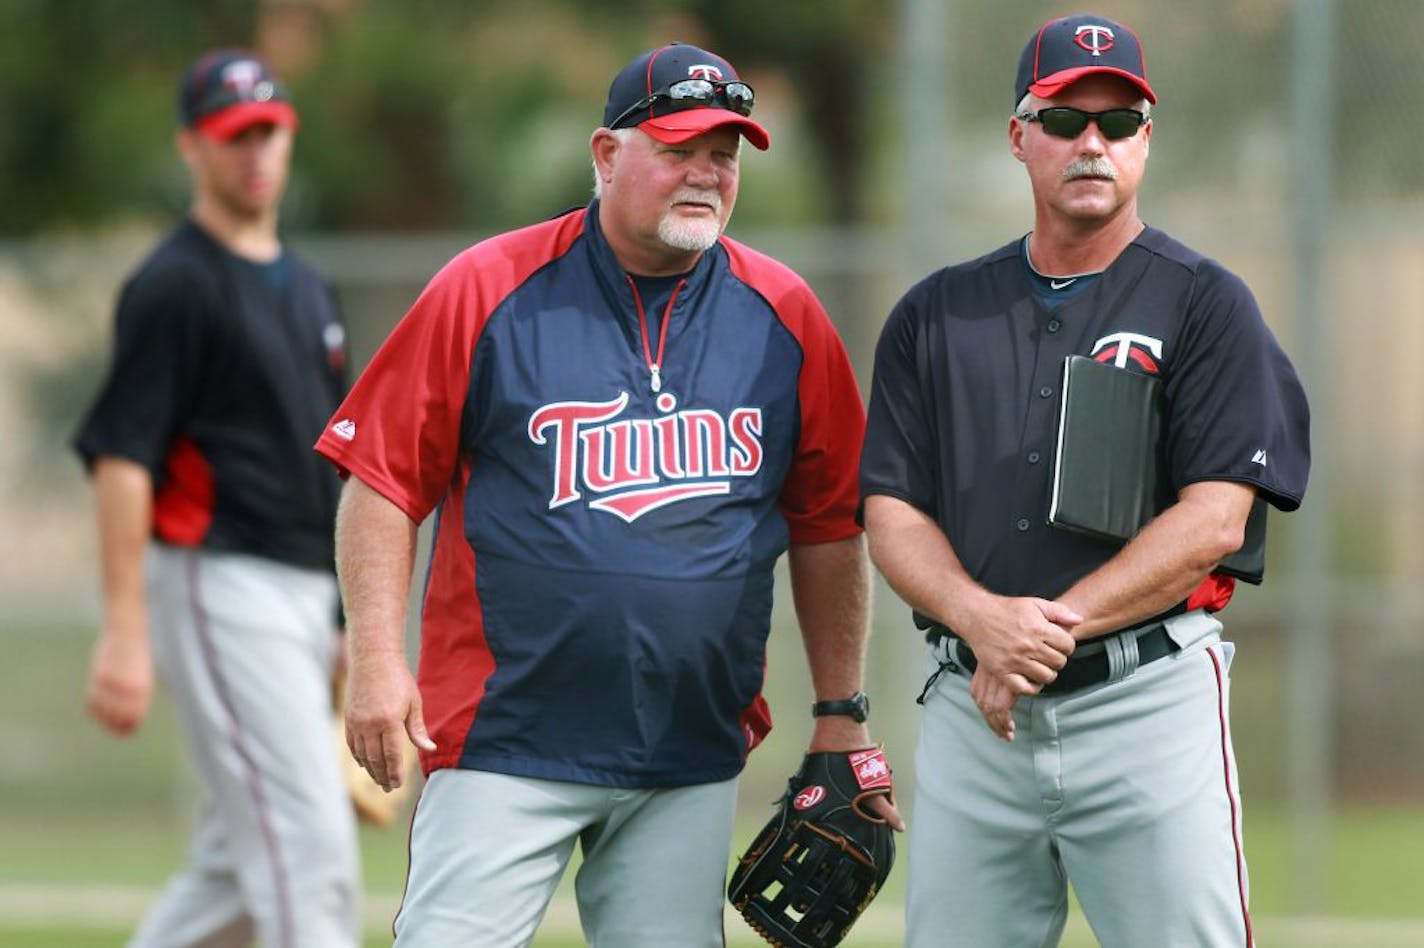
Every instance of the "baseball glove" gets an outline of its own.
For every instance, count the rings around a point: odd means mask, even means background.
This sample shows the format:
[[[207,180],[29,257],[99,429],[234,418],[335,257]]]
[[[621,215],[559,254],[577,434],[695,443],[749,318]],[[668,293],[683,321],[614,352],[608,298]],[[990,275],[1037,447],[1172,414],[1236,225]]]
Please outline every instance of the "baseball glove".
[[[733,872],[727,893],[730,903],[764,939],[780,948],[829,948],[838,944],[875,896],[893,867],[895,847],[891,827],[863,807],[874,796],[892,797],[891,774],[880,747],[848,752],[809,752],[777,805],[777,812],[759,834]]]

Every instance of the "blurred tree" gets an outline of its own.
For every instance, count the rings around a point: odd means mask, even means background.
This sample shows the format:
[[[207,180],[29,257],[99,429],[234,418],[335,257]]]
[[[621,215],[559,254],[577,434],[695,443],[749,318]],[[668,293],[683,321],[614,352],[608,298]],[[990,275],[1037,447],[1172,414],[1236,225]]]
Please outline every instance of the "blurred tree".
[[[171,137],[174,126],[177,74],[208,37],[250,37],[257,8],[252,0],[212,0],[201,5],[178,0],[148,0],[141,8],[121,0],[97,0],[91,3],[61,3],[44,0],[5,0],[0,12],[0,146],[0,233],[13,235],[68,225],[90,225],[131,209],[173,199]]]
[[[752,200],[738,220],[848,224],[877,218],[884,158],[895,145],[879,135],[899,117],[894,68],[899,4],[890,0],[601,0],[485,0],[477,4],[437,0],[104,0],[0,0],[0,236],[91,225],[136,212],[174,214],[186,204],[186,181],[171,149],[176,77],[193,55],[214,45],[258,45],[291,80],[303,117],[288,224],[300,229],[506,227],[585,200],[588,186],[585,134],[596,123],[608,78],[628,54],[671,36],[707,44],[770,83],[771,99],[789,104],[804,133],[759,161]],[[1294,0],[1209,0],[1177,5],[1137,1],[1123,15],[1140,17],[1152,74],[1162,93],[1155,179],[1200,187],[1280,152],[1291,66],[1289,41]],[[1424,5],[1415,0],[1360,0],[1339,16],[1334,64],[1340,110],[1335,129],[1343,198],[1421,192],[1424,165],[1417,161],[1419,123],[1399,119],[1424,27]],[[1039,1],[983,4],[957,0],[952,6],[949,99],[958,123],[1004,122],[1016,50],[1049,11]],[[1248,129],[1228,141],[1214,133],[1225,126]],[[990,76],[1004,94],[980,95]]]
[[[401,3],[377,2],[359,5],[325,19],[318,41],[319,51],[309,69],[293,78],[293,94],[302,117],[289,223],[307,229],[430,229],[451,227],[459,204],[453,154],[450,100],[463,79],[457,55],[461,39],[471,28],[474,7],[431,0],[407,0]]]
[[[286,223],[301,229],[446,228],[478,221],[482,229],[509,226],[587,199],[587,155],[582,135],[596,123],[608,77],[651,24],[680,10],[737,62],[785,75],[801,99],[824,184],[813,207],[829,222],[850,223],[863,216],[868,127],[867,74],[886,41],[891,21],[876,4],[847,0],[756,5],[750,1],[653,3],[648,0],[608,0],[596,9],[576,0],[494,1],[477,6],[443,0],[270,0],[153,0],[140,6],[116,0],[69,5],[37,0],[8,0],[0,5],[0,105],[11,119],[0,132],[0,233],[21,234],[70,225],[85,226],[136,210],[178,213],[186,202],[186,184],[171,150],[176,76],[197,52],[214,45],[249,45],[270,56],[292,85],[303,120]]]
[[[714,39],[714,45],[743,69],[762,64],[783,71],[795,90],[823,177],[822,204],[828,224],[847,225],[863,221],[867,213],[868,159],[878,103],[870,98],[873,68],[886,60],[894,33],[896,5],[886,0],[817,0],[765,3],[760,0],[690,0],[687,6],[699,16]]]
[[[512,2],[493,4],[483,12],[477,28],[465,38],[461,81],[453,91],[451,106],[461,182],[461,213],[483,229],[526,224],[588,201],[591,183],[588,135],[598,126],[609,77],[621,64],[619,38],[630,17],[617,3],[597,5],[548,1],[536,4]]]

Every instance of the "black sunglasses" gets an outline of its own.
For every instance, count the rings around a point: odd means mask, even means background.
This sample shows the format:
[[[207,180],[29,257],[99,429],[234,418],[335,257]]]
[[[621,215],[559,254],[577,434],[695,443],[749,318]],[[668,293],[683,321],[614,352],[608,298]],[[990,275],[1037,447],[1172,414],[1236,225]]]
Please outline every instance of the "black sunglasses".
[[[1095,122],[1102,135],[1109,140],[1120,140],[1132,137],[1150,120],[1143,112],[1134,109],[1120,108],[1097,112],[1090,112],[1070,107],[1051,107],[1032,112],[1022,112],[1016,117],[1025,122],[1039,122],[1047,134],[1066,139],[1075,139],[1085,130],[1090,122]]]
[[[650,107],[660,100],[665,99],[681,109],[717,105],[744,116],[750,115],[754,102],[754,92],[750,86],[740,81],[723,82],[697,78],[691,78],[672,83],[664,89],[659,90],[640,100],[621,113],[608,127],[612,129],[623,127],[625,122],[639,112]]]

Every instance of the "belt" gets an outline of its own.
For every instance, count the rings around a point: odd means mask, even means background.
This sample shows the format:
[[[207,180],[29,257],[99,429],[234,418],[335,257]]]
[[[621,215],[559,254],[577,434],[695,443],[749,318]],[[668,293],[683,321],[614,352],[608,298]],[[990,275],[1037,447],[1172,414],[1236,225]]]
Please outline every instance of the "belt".
[[[1138,668],[1179,650],[1162,621],[1081,642],[1054,681],[1043,687],[1040,693],[1045,695],[1066,694],[1103,683],[1120,680],[1129,676]],[[928,638],[934,641],[950,638],[956,646],[951,655],[957,657],[964,670],[971,673],[977,668],[977,659],[967,642],[949,633],[935,629]]]

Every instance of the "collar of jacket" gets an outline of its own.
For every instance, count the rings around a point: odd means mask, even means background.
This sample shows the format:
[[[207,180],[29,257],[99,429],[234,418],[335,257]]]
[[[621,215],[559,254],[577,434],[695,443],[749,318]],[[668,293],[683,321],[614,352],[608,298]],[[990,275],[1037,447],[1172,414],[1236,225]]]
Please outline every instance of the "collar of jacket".
[[[636,336],[638,332],[637,311],[627,273],[615,256],[602,231],[599,219],[600,201],[592,200],[586,210],[585,233],[587,250],[594,275],[605,298],[616,303],[624,327]],[[701,254],[693,268],[686,276],[686,284],[679,292],[673,309],[672,326],[678,326],[690,307],[695,306],[717,275],[727,272],[727,255],[720,236],[716,244]]]

